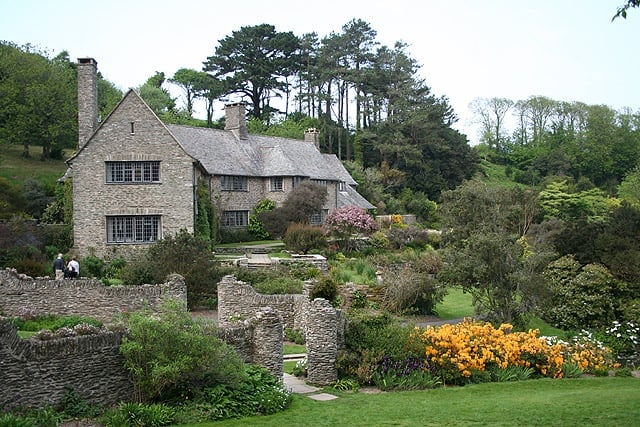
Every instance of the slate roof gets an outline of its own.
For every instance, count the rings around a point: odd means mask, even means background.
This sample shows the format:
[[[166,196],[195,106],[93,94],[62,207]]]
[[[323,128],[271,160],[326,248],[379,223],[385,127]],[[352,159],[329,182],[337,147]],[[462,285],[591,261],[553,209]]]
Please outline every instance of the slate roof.
[[[352,187],[350,186],[346,186],[346,191],[338,191],[337,204],[338,207],[351,206],[357,206],[364,209],[375,209],[376,207],[369,202]]]
[[[349,185],[358,185],[353,179],[337,157],[331,154],[322,154],[315,146],[313,142],[286,138],[257,135],[248,135],[248,139],[237,139],[232,132],[223,130],[179,125],[165,125],[188,154],[197,159],[210,175],[228,175],[258,177],[285,176],[297,176],[320,180],[343,181]]]

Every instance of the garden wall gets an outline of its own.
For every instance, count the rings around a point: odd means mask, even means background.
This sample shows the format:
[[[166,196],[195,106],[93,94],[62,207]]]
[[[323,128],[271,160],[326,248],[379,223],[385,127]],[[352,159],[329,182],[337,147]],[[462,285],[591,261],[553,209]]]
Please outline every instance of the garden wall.
[[[259,294],[248,284],[238,280],[233,275],[223,277],[218,286],[218,319],[220,328],[230,328],[253,316],[259,311],[264,310],[275,313],[281,318],[284,327],[302,330],[306,338],[308,382],[326,386],[337,380],[336,360],[338,351],[344,347],[344,339],[347,323],[343,312],[332,307],[327,300],[317,298],[310,302],[308,295],[313,284],[309,282],[305,283],[302,294],[272,295]],[[261,346],[263,341],[256,338],[255,343]],[[278,364],[283,365],[281,359]],[[282,330],[278,332],[282,335]]]
[[[130,400],[133,396],[133,385],[124,366],[122,356],[119,351],[123,333],[107,332],[96,335],[91,335],[62,338],[50,341],[24,340],[19,338],[13,325],[0,319],[0,407],[9,410],[19,407],[33,407],[40,408],[58,405],[70,387],[90,403],[110,405],[122,400]]]
[[[134,286],[106,286],[96,279],[55,280],[47,279],[35,279],[19,274],[13,269],[0,270],[0,312],[6,316],[16,316],[26,308],[32,310],[37,314],[75,315],[95,318],[104,323],[112,323],[114,315],[126,312],[131,312],[146,307],[153,309],[159,306],[168,299],[177,299],[187,304],[187,290],[182,277],[178,275],[169,275],[165,284]]]

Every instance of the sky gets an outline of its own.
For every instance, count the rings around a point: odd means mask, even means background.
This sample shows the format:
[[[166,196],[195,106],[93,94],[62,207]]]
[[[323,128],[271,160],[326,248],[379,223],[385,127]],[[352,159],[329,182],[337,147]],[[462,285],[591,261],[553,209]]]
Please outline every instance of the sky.
[[[630,10],[626,19],[611,20],[617,8],[627,0],[388,0],[325,0],[321,1],[265,0],[224,1],[214,0],[106,0],[0,0],[0,39],[22,45],[29,43],[55,55],[66,49],[72,60],[83,57],[96,58],[101,75],[123,90],[139,86],[159,70],[169,77],[180,68],[202,69],[202,63],[215,52],[218,41],[244,26],[271,24],[280,32],[292,31],[297,36],[316,31],[319,37],[341,32],[343,25],[354,19],[366,21],[377,33],[377,41],[391,48],[398,40],[408,44],[407,53],[420,64],[419,73],[436,96],[446,96],[459,119],[454,127],[467,135],[472,144],[478,141],[478,128],[468,104],[476,98],[507,98],[515,101],[533,96],[545,96],[558,101],[580,101],[591,105],[603,104],[618,110],[625,108],[640,112],[640,55],[636,46],[640,32],[640,9]]]

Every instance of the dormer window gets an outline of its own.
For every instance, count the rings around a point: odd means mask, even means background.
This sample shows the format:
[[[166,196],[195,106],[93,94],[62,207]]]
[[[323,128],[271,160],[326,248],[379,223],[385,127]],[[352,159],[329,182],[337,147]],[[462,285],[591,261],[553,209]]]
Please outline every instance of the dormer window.
[[[346,183],[342,181],[338,183],[337,187],[339,192],[346,192],[347,190]]]

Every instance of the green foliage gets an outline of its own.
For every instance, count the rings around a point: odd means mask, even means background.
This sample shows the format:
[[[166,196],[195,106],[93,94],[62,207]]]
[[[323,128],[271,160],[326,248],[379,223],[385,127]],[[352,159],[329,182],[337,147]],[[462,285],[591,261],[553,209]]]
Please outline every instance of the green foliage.
[[[7,427],[36,427],[35,420],[16,415],[9,413],[0,414],[0,426]]]
[[[296,223],[289,225],[282,239],[290,251],[305,254],[314,249],[317,250],[323,249],[327,243],[324,233],[321,227],[302,223]]]
[[[217,337],[215,330],[210,325],[194,320],[182,305],[175,301],[165,303],[159,315],[153,316],[147,311],[134,312],[126,319],[129,332],[123,341],[120,350],[125,360],[125,366],[130,372],[134,380],[137,398],[141,401],[157,399],[174,389],[197,383],[238,385],[243,375],[243,362],[234,351]]]
[[[74,315],[68,316],[62,316],[50,314],[40,315],[30,313],[30,315],[13,318],[11,320],[18,330],[25,331],[32,331],[49,330],[54,332],[62,328],[73,328],[77,325],[84,324],[92,325],[98,328],[103,326],[101,322],[92,318]]]
[[[106,263],[102,259],[93,255],[89,255],[82,260],[82,265],[83,273],[86,277],[90,277],[103,278],[103,269]]]
[[[382,281],[384,288],[384,306],[389,310],[398,314],[407,311],[416,312],[420,314],[433,314],[435,305],[443,299],[445,291],[435,277],[442,267],[442,262],[439,255],[434,251],[428,251],[399,263],[395,263],[384,257],[379,257],[379,265],[382,270]]]
[[[549,183],[546,188],[540,192],[539,200],[546,219],[554,217],[568,221],[574,220],[580,218],[585,218],[589,221],[596,222],[605,222],[613,207],[612,201],[608,199],[604,193],[597,189],[592,189],[576,192],[570,192],[566,181]]]
[[[273,237],[282,237],[291,223],[309,223],[312,214],[316,213],[321,211],[327,198],[327,193],[326,188],[311,181],[306,180],[294,188],[288,195],[282,206],[269,211],[264,211],[257,215],[258,220],[262,223],[265,229]]]
[[[536,213],[536,199],[531,193],[519,190],[488,186],[479,182],[469,181],[455,190],[443,193],[443,202],[440,206],[445,232],[443,236],[443,268],[437,276],[442,282],[460,286],[473,296],[476,312],[486,316],[491,322],[512,324],[519,328],[525,328],[526,318],[541,291],[541,272],[553,255],[548,247],[541,245],[533,249],[522,234],[529,229]]]
[[[176,410],[173,408],[163,404],[152,404],[132,403],[122,402],[115,408],[108,410],[100,419],[102,424],[106,427],[159,427],[171,425],[175,424]]]
[[[0,139],[10,143],[23,145],[23,156],[30,157],[29,144],[42,145],[42,160],[62,158],[63,149],[74,147],[77,141],[76,95],[77,91],[75,70],[69,59],[68,54],[65,50],[53,58],[30,45],[20,46],[7,42],[0,42],[0,73],[3,77],[0,82],[0,91],[3,103],[2,127],[0,125]]]
[[[249,217],[248,229],[252,234],[256,238],[260,240],[264,240],[269,238],[270,236],[259,219],[259,215],[263,212],[271,211],[276,208],[276,203],[269,199],[263,199],[257,203]]]
[[[253,284],[254,289],[259,293],[268,295],[279,294],[300,294],[302,291],[303,284],[301,280],[284,276],[286,277],[272,277],[269,279]]]
[[[312,301],[317,298],[322,298],[328,301],[333,304],[335,303],[338,296],[338,289],[339,283],[335,279],[330,276],[324,276],[316,280],[311,290],[308,298]]]
[[[212,202],[208,187],[203,179],[200,179],[197,187],[197,202],[198,210],[196,218],[196,228],[195,235],[200,238],[206,241],[216,242],[219,234],[215,208]]]
[[[184,398],[178,399],[181,406],[180,412],[176,417],[180,423],[198,423],[204,421],[214,421],[233,418],[249,417],[259,415],[269,415],[282,411],[288,407],[291,402],[291,396],[279,381],[272,376],[266,368],[252,365],[246,367],[244,380],[238,385],[234,387],[222,384],[206,386],[196,394],[187,396],[188,401]]]
[[[604,266],[592,264],[582,266],[571,256],[565,256],[549,264],[544,275],[551,296],[540,307],[543,318],[555,326],[567,330],[576,330],[601,327],[607,327],[616,317],[616,305],[615,296],[620,285],[612,276]]]
[[[60,411],[70,418],[82,418],[95,416],[98,412],[98,408],[90,403],[75,390],[69,387],[68,386],[60,402]]]
[[[303,284],[301,278],[292,277],[284,270],[256,269],[258,270],[242,269],[238,269],[235,273],[237,279],[252,285],[257,292],[264,294],[297,294],[301,293]]]
[[[209,242],[194,236],[182,229],[176,236],[167,236],[148,248],[147,252],[139,259],[131,261],[124,269],[122,276],[123,281],[128,285],[139,285],[147,283],[163,283],[168,275],[175,273],[179,274],[185,279],[188,295],[188,305],[192,307],[216,294],[216,287],[222,275],[215,263],[213,255],[210,250]]]
[[[302,345],[305,344],[306,340],[304,334],[300,329],[287,328],[286,327],[284,331],[285,335],[285,339],[296,344]]]
[[[428,370],[426,366],[421,359],[414,356],[409,356],[402,360],[393,360],[391,357],[384,355],[380,361],[378,368],[373,376],[373,382],[381,391],[400,390],[419,390],[436,388],[443,383],[438,377]]]

